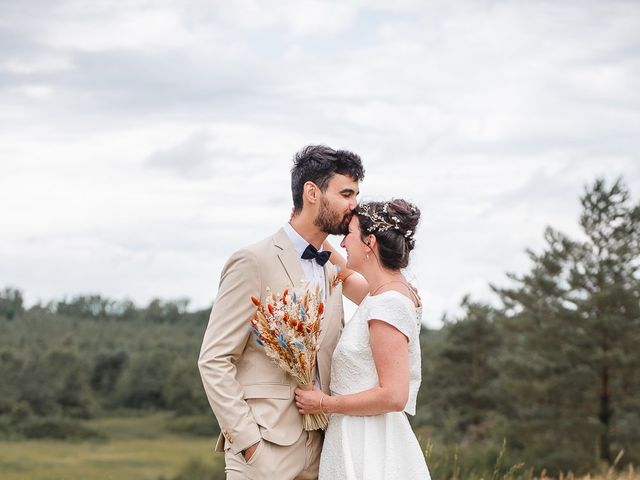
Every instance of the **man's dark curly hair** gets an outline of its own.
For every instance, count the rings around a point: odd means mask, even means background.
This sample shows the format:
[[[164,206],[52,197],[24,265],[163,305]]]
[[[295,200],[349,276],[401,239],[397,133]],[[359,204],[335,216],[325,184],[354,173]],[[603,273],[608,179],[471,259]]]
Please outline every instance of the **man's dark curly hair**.
[[[364,169],[360,157],[355,153],[345,150],[335,150],[323,145],[309,145],[296,153],[291,171],[291,186],[295,214],[301,213],[303,206],[303,186],[308,181],[315,183],[321,191],[325,192],[332,177],[336,174],[348,176],[355,180],[360,181],[364,179]]]

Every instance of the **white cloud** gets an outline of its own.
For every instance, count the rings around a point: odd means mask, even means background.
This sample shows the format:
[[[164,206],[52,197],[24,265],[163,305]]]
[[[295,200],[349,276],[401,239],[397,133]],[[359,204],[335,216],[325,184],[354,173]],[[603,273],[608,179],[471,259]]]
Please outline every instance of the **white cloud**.
[[[0,198],[5,232],[0,247],[0,278],[24,288],[29,299],[94,291],[146,301],[154,295],[191,297],[196,307],[212,302],[222,264],[234,249],[271,233],[287,220],[290,207],[289,170],[294,152],[308,143],[322,143],[359,152],[368,174],[361,188],[364,198],[408,197],[421,205],[424,216],[412,269],[426,299],[425,320],[436,326],[443,311],[455,311],[464,293],[489,298],[488,283],[505,281],[504,272],[527,269],[526,247],[540,248],[546,224],[577,236],[578,195],[596,175],[624,176],[637,198],[640,186],[638,125],[640,121],[640,7],[634,2],[393,2],[232,2],[143,0],[122,2],[6,2],[0,6],[0,148]]]
[[[51,96],[54,92],[53,87],[46,85],[42,85],[32,84],[30,85],[24,85],[16,89],[16,92],[24,95],[31,98],[38,99],[44,99]]]
[[[11,73],[22,74],[32,74],[42,72],[47,73],[68,70],[73,67],[68,57],[60,55],[43,55],[43,56],[32,58],[26,58],[15,57],[4,62],[2,68]]]
[[[196,176],[194,177],[208,176],[212,173],[210,164],[211,162],[209,144],[210,138],[206,132],[201,131],[194,134],[182,142],[169,148],[159,150],[152,153],[147,159],[145,163],[151,167],[171,170],[182,176]]]

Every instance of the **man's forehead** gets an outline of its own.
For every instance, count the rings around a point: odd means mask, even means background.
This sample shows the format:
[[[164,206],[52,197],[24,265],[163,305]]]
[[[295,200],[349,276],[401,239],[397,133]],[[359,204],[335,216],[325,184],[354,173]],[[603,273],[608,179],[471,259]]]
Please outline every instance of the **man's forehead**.
[[[359,182],[351,176],[339,174],[335,174],[331,179],[329,185],[332,188],[338,191],[349,190],[354,192],[359,193]]]

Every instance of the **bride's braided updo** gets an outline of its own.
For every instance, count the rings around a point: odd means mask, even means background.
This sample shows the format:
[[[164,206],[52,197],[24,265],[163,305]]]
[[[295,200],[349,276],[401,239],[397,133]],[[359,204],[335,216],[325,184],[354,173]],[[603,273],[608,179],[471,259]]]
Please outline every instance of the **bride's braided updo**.
[[[393,270],[397,270],[407,267],[409,260],[409,254],[415,246],[415,233],[420,217],[420,210],[414,205],[402,199],[393,199],[387,202],[366,202],[361,204],[356,208],[355,213],[359,220],[362,238],[372,234],[376,237],[379,253],[379,259],[383,267]]]

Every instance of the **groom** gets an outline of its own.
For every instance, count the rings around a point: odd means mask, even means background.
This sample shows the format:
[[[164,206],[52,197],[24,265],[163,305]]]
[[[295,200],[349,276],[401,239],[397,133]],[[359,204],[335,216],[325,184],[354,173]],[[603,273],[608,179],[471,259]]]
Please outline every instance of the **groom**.
[[[328,234],[345,234],[355,206],[360,182],[365,177],[360,157],[352,152],[311,145],[296,154],[291,172],[291,183],[294,211],[290,221],[274,235],[234,253],[223,268],[218,291],[203,340],[198,364],[205,391],[222,432],[216,446],[216,451],[224,451],[227,479],[317,479],[323,434],[319,431],[304,432],[301,418],[294,401],[295,381],[269,359],[261,346],[257,345],[249,329],[249,322],[257,310],[250,297],[255,296],[264,303],[270,293],[280,293],[288,288],[300,287],[304,281],[310,286],[319,285],[324,298],[325,314],[322,320],[316,371],[316,384],[328,394],[331,357],[344,323],[341,286],[332,286],[337,271],[328,261],[329,253],[320,250]]]

